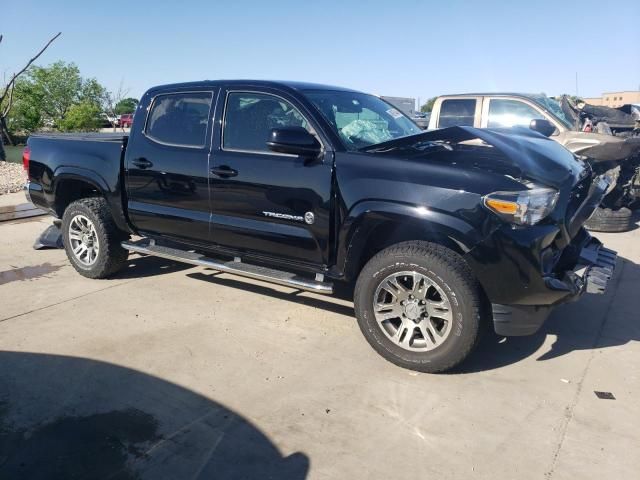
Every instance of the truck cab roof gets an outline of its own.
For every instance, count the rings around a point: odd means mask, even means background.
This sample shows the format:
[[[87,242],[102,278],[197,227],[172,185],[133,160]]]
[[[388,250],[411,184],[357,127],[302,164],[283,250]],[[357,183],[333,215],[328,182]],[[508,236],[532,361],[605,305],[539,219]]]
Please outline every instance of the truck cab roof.
[[[234,80],[207,80],[159,85],[149,89],[148,92],[153,92],[162,90],[190,88],[213,87],[241,85],[243,86],[252,85],[259,87],[268,87],[294,90],[298,91],[313,90],[341,91],[350,92],[357,92],[357,90],[342,87],[306,82],[246,79],[238,79]]]

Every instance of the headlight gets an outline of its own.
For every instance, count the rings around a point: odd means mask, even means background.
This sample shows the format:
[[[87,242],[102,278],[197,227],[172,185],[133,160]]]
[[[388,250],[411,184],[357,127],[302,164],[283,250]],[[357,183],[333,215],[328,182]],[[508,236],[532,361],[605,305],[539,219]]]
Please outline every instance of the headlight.
[[[509,192],[494,192],[483,197],[484,205],[489,209],[504,219],[512,223],[524,225],[534,225],[539,222],[552,212],[556,204],[559,192],[551,188],[541,187],[535,187],[528,190]]]

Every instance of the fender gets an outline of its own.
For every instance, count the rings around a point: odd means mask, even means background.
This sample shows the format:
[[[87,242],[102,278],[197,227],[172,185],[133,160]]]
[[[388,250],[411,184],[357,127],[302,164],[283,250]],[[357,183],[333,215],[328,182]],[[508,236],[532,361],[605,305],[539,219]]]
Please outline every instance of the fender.
[[[55,194],[61,180],[73,179],[76,180],[83,181],[92,185],[103,195],[106,196],[111,193],[111,189],[105,179],[96,172],[91,170],[80,167],[68,166],[60,166],[53,172],[52,187],[51,191]]]
[[[338,249],[336,263],[337,267],[347,280],[357,276],[363,255],[373,246],[384,248],[394,243],[411,240],[422,240],[436,242],[449,247],[461,254],[465,254],[485,238],[484,229],[478,225],[485,216],[484,211],[468,217],[473,221],[467,221],[448,213],[405,203],[374,200],[359,203],[351,210],[338,234]]]
[[[52,204],[58,196],[58,190],[60,183],[66,180],[77,180],[88,184],[92,186],[104,197],[108,204],[114,220],[117,226],[122,230],[132,233],[133,231],[124,213],[122,202],[120,195],[120,187],[119,182],[115,185],[111,186],[101,175],[94,171],[80,167],[68,166],[60,166],[54,172],[51,187],[51,196]],[[61,212],[56,212],[61,216]]]

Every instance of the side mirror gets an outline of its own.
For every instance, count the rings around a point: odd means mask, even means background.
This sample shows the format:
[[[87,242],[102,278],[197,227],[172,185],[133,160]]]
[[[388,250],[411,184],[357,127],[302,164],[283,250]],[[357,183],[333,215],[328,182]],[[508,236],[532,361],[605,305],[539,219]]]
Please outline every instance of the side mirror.
[[[274,152],[298,155],[308,158],[316,158],[321,154],[322,146],[316,137],[311,134],[305,129],[301,127],[284,127],[282,128],[275,128],[270,131],[267,143],[268,148]]]
[[[556,127],[549,121],[545,119],[532,119],[529,126],[533,130],[547,137],[551,136],[556,130]]]

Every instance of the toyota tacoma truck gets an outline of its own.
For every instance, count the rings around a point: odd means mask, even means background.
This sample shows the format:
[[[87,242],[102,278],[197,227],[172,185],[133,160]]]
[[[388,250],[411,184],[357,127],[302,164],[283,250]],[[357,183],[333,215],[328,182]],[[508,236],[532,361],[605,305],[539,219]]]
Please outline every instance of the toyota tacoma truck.
[[[105,279],[124,267],[129,252],[162,257],[321,294],[332,294],[336,285],[353,285],[355,313],[362,333],[376,351],[395,364],[418,371],[441,372],[457,365],[470,354],[486,321],[501,335],[526,335],[535,333],[556,305],[576,299],[583,293],[603,293],[614,268],[616,256],[582,227],[599,204],[609,184],[559,144],[529,129],[506,131],[458,127],[423,133],[408,117],[378,97],[343,88],[291,82],[245,81],[207,81],[153,87],[141,98],[129,135],[32,135],[22,158],[28,175],[26,193],[31,202],[60,219],[67,259],[82,276]]]
[[[611,123],[610,127],[598,119],[592,121],[593,115],[586,121],[582,118],[589,109],[578,110],[564,95],[559,102],[542,94],[490,93],[447,95],[438,97],[434,103],[428,126],[429,130],[454,126],[471,126],[479,128],[509,128],[517,126],[534,128],[588,161],[596,174],[607,174],[610,178],[610,187],[601,205],[587,223],[586,227],[594,231],[621,232],[634,228],[632,209],[638,206],[640,199],[640,128],[634,125],[634,117],[614,109],[586,106],[594,109],[609,110],[618,113],[621,117],[631,119],[623,125]]]

